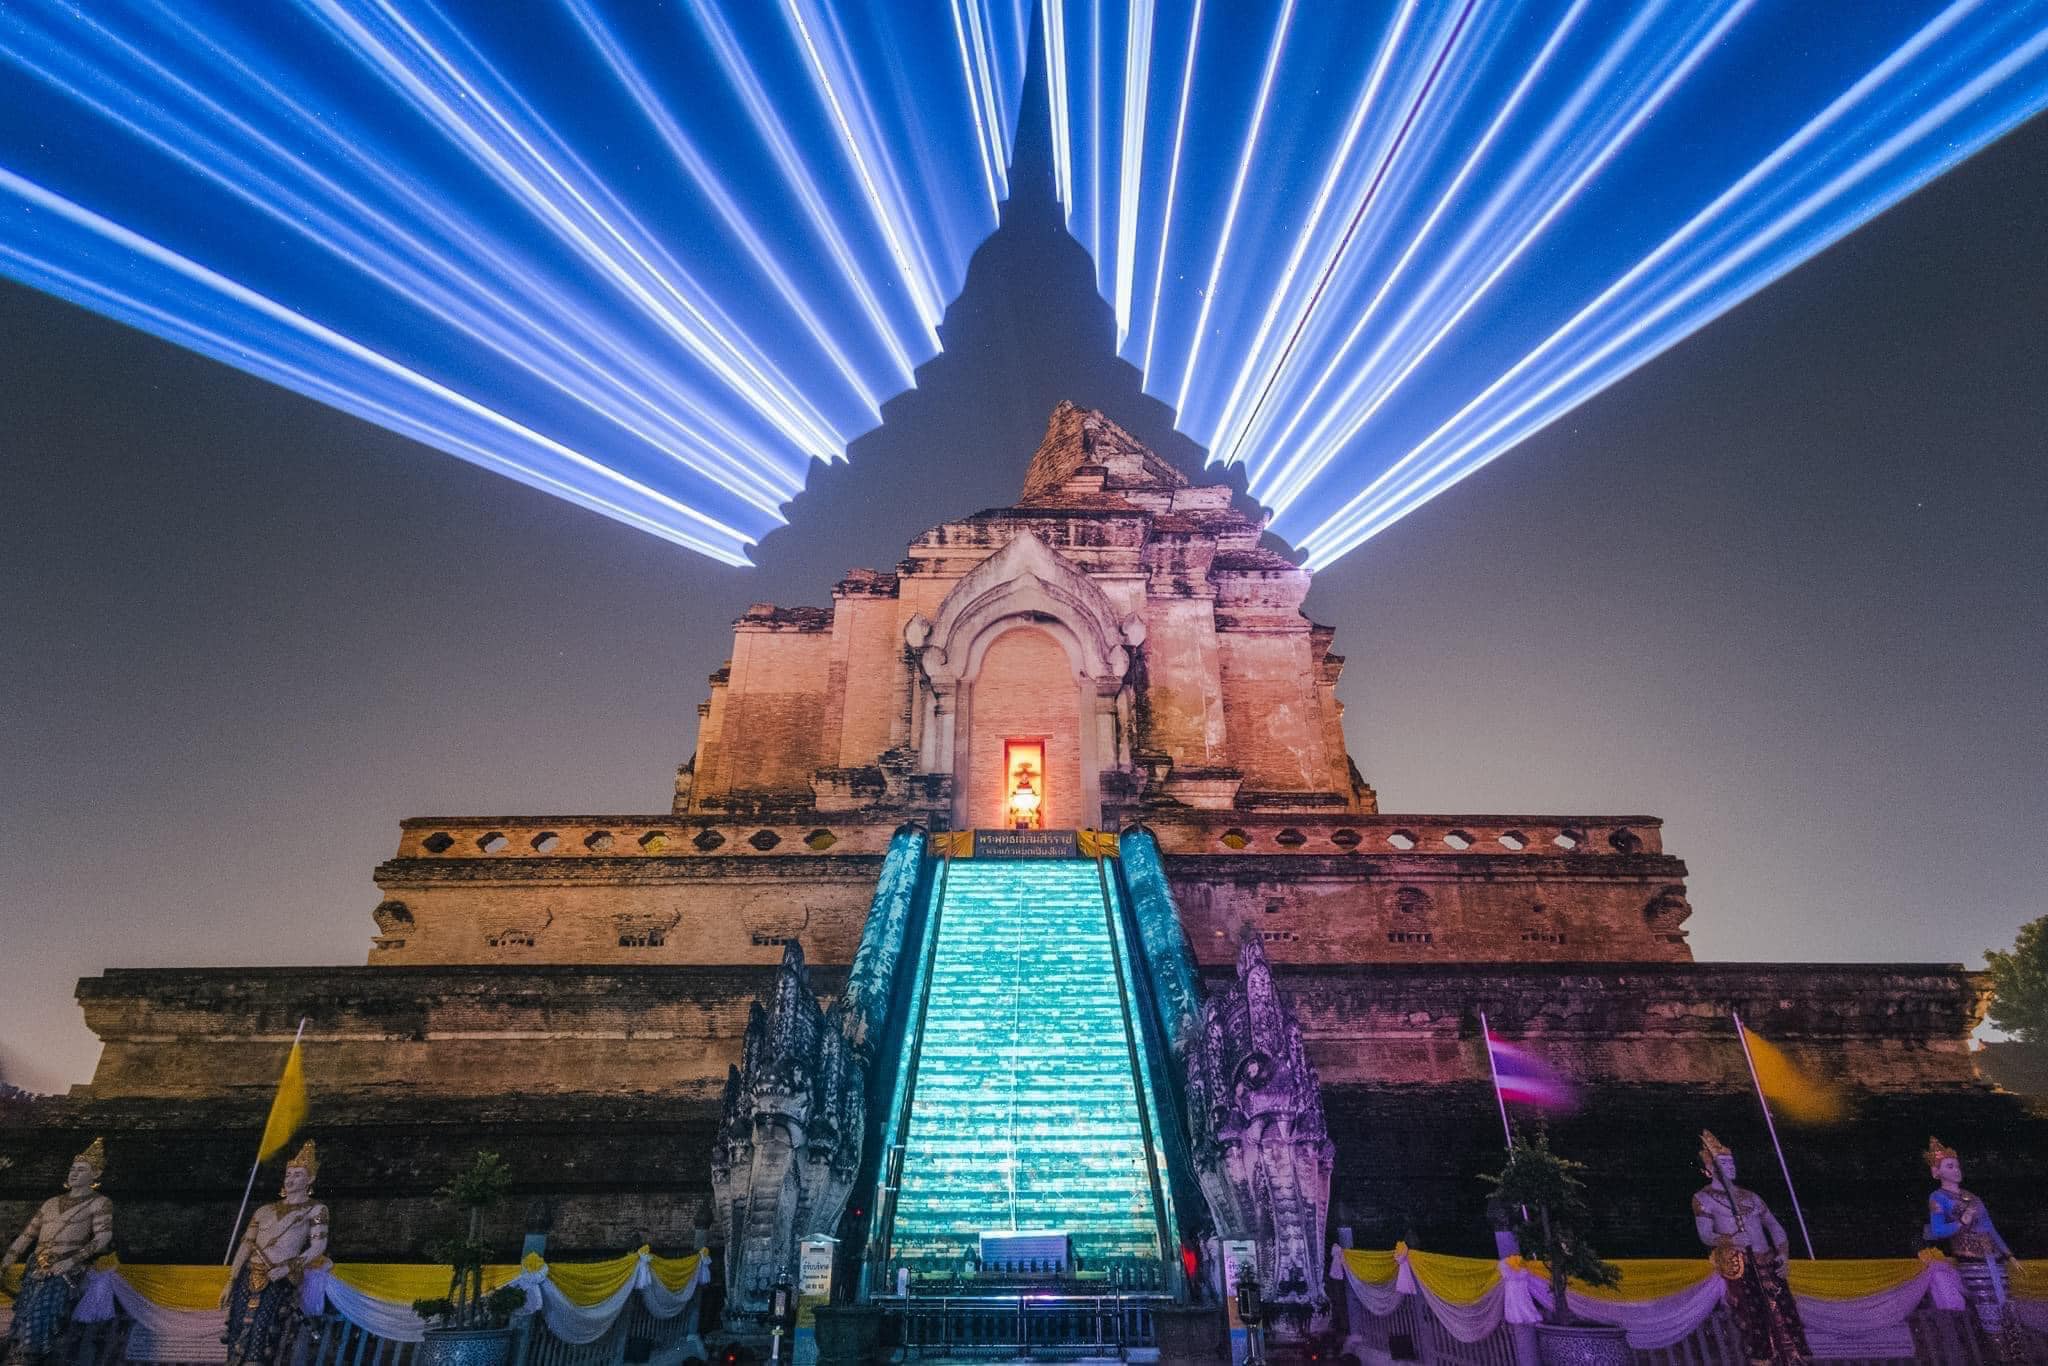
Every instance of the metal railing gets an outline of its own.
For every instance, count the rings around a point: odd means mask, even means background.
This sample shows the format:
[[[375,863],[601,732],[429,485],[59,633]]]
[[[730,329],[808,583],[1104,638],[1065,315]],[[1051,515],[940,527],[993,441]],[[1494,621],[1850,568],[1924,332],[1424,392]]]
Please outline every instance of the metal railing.
[[[703,1358],[697,1335],[698,1309],[694,1302],[670,1319],[658,1319],[635,1297],[603,1335],[590,1343],[571,1344],[553,1335],[539,1315],[522,1316],[514,1320],[512,1349],[507,1366],[681,1366],[688,1360]],[[133,1334],[134,1323],[124,1313],[107,1322],[72,1327],[45,1361],[47,1366],[216,1366],[225,1359],[225,1349],[217,1347],[201,1356],[186,1350],[165,1351],[162,1344],[150,1344],[146,1334]],[[414,1366],[420,1345],[379,1336],[331,1312],[301,1323],[295,1339],[279,1356],[284,1366]]]
[[[895,1336],[907,1359],[927,1355],[1011,1357],[1025,1355],[1043,1358],[1121,1356],[1131,1349],[1157,1346],[1154,1310],[1173,1301],[1166,1295],[1114,1295],[1092,1296],[1024,1292],[1015,1294],[977,1294],[883,1299],[879,1302],[898,1325]]]
[[[1006,1357],[1025,1354],[1099,1356],[1155,1344],[1150,1300],[1133,1301],[1117,1297],[1080,1297],[1024,1294],[986,1295],[916,1299],[897,1304],[902,1318],[901,1341],[908,1354],[983,1354]]]
[[[300,1351],[287,1358],[297,1366],[412,1366],[419,1344],[396,1341],[376,1335],[334,1314],[328,1314],[304,1324]]]
[[[1351,1303],[1351,1334],[1341,1359],[1417,1363],[1421,1366],[1528,1366],[1535,1361],[1533,1332],[1504,1325],[1476,1343],[1460,1343],[1412,1296],[1404,1296],[1393,1313],[1382,1317],[1363,1312],[1356,1300]],[[1830,1350],[1826,1358],[1839,1366],[1908,1366],[1912,1363],[1933,1363],[1937,1366],[1988,1366],[1996,1359],[1983,1342],[1970,1312],[1938,1310],[1924,1305],[1906,1321],[1912,1344],[1910,1354],[1849,1357]],[[1635,1366],[1744,1366],[1747,1360],[1738,1331],[1726,1308],[1718,1309],[1686,1338],[1666,1348],[1631,1350]],[[2030,1334],[2031,1354],[2022,1360],[2048,1366],[2048,1340]]]

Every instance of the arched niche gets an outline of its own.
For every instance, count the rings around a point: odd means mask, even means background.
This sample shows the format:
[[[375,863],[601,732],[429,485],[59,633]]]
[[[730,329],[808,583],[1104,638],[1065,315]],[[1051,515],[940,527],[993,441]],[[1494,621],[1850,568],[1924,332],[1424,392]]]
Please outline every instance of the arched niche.
[[[1072,687],[1073,707],[1047,707],[1047,714],[1072,718],[1081,800],[1073,809],[1077,825],[1101,824],[1101,771],[1128,764],[1130,700],[1126,683],[1132,647],[1143,642],[1143,626],[1137,617],[1123,617],[1089,576],[1030,533],[1021,533],[959,581],[941,604],[935,619],[913,618],[906,630],[906,640],[917,655],[920,677],[920,768],[953,776],[953,823],[961,828],[1001,823],[1001,811],[992,807],[975,765],[987,765],[988,739],[976,731],[975,700],[978,685],[1015,693],[1015,678],[984,678],[992,650],[1011,631],[1033,631],[1057,643],[1066,661],[1066,676],[1039,679],[1044,688]]]

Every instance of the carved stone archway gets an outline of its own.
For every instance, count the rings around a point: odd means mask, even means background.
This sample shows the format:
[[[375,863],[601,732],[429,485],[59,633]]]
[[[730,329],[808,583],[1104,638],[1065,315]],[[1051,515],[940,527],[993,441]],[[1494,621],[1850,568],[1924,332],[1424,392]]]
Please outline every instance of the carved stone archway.
[[[954,826],[970,825],[970,745],[974,688],[991,645],[1010,629],[1031,628],[1048,633],[1066,652],[1078,698],[1082,820],[1089,825],[1101,823],[1101,773],[1129,766],[1131,725],[1130,650],[1144,642],[1144,625],[1138,616],[1123,616],[1087,574],[1026,531],[964,575],[941,603],[935,621],[917,615],[906,626],[906,640],[918,659],[917,739],[921,771],[952,776]]]

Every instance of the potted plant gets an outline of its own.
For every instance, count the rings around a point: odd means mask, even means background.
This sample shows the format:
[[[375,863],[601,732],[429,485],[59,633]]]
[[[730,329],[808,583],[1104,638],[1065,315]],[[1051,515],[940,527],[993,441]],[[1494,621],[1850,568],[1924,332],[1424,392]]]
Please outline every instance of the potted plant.
[[[1548,1366],[1625,1366],[1631,1360],[1624,1330],[1579,1319],[1568,1306],[1567,1287],[1575,1279],[1590,1286],[1609,1287],[1619,1284],[1619,1269],[1602,1260],[1577,1230],[1588,1214],[1580,1172],[1584,1167],[1551,1151],[1546,1133],[1539,1128],[1533,1139],[1519,1132],[1514,1135],[1507,1162],[1498,1176],[1481,1177],[1494,1186],[1523,1258],[1542,1263],[1549,1276],[1553,1300],[1545,1322],[1536,1327],[1540,1359]]]
[[[455,1214],[459,1234],[428,1246],[428,1258],[451,1264],[450,1288],[446,1297],[414,1301],[413,1310],[428,1325],[417,1360],[420,1366],[501,1366],[510,1358],[512,1343],[511,1317],[525,1304],[525,1290],[514,1284],[484,1293],[484,1268],[490,1249],[481,1234],[485,1214],[502,1203],[512,1183],[509,1169],[498,1154],[478,1151],[469,1167],[436,1192],[438,1199]]]

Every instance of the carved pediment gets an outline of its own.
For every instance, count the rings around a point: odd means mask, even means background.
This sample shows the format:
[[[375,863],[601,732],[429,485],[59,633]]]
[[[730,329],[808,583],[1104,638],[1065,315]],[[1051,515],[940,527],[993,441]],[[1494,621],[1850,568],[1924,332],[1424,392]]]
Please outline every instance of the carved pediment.
[[[1028,622],[1053,628],[1080,677],[1105,680],[1121,679],[1129,666],[1128,647],[1142,643],[1145,629],[1137,616],[1124,617],[1085,572],[1030,532],[1020,532],[961,579],[942,602],[935,622],[917,616],[906,626],[906,642],[919,651],[920,666],[935,686],[946,689],[972,670],[991,639],[1012,623]]]

